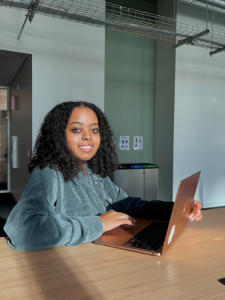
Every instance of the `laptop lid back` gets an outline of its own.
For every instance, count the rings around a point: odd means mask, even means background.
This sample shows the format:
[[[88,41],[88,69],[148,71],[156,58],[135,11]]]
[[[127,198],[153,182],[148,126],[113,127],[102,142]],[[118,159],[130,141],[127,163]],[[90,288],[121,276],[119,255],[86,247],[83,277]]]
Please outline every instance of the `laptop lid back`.
[[[166,252],[172,244],[177,238],[187,225],[188,219],[191,209],[198,183],[201,171],[196,173],[185,179],[180,182],[177,193],[173,209],[169,223],[167,232],[165,240],[162,251],[162,254]]]

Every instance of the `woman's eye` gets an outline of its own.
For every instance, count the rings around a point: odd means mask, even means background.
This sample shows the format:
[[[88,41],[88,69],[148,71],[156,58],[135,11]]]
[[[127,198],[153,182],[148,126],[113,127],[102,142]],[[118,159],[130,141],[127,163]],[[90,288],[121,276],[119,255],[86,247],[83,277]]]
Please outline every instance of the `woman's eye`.
[[[79,128],[75,128],[71,130],[75,133],[79,133],[81,130]]]
[[[91,130],[95,133],[98,133],[99,131],[99,129],[95,129],[97,128]]]

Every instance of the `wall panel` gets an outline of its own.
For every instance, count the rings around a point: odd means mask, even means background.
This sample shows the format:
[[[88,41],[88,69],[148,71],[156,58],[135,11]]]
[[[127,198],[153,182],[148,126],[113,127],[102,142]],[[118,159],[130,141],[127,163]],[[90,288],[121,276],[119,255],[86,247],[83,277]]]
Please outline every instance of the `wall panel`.
[[[155,83],[155,40],[150,38],[106,29],[105,48],[105,112],[115,133],[117,150],[120,163],[149,163],[154,162],[153,152],[154,148],[154,105]],[[112,3],[121,5],[138,10],[155,13],[156,11],[156,1],[135,0],[129,1],[113,0]],[[119,149],[119,136],[130,136],[130,150],[128,151]],[[133,150],[133,136],[143,136],[144,140],[143,145],[143,150]]]
[[[225,118],[225,88],[224,84],[225,80],[225,53],[216,54],[211,58],[209,54],[210,49],[205,49],[188,46],[182,46],[176,50],[176,68],[174,134],[174,197],[180,180],[200,170],[202,171],[199,185],[196,196],[202,203],[204,207],[212,207],[225,205]],[[205,24],[205,10],[199,7],[178,2],[177,13],[177,17],[180,19],[200,24]],[[215,13],[215,27],[225,30],[225,15],[220,13]]]

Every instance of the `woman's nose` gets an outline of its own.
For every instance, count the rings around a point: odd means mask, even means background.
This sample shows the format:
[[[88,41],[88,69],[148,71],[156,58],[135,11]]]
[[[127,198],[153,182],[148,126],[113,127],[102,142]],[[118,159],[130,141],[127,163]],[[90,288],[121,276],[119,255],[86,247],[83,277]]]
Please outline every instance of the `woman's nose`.
[[[91,137],[89,136],[84,136],[83,135],[82,140],[91,140]]]
[[[91,135],[89,131],[85,131],[83,135],[82,140],[90,140],[91,139]]]

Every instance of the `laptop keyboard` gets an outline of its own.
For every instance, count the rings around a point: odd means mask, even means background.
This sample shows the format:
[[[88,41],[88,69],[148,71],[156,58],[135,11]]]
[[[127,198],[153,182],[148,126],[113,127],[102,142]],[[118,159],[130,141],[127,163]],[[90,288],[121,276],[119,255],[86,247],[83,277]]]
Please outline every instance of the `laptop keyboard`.
[[[124,246],[126,246],[144,249],[149,250],[154,250],[154,251],[158,250],[161,245],[163,245],[165,239],[168,226],[168,223],[152,222],[138,233],[135,235],[125,243],[124,242]]]

